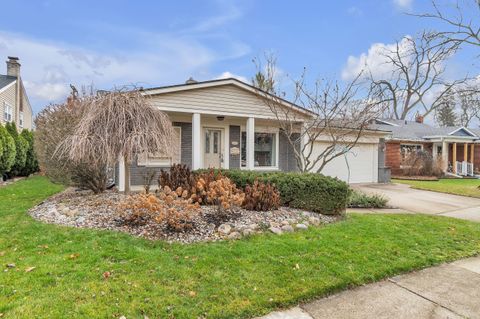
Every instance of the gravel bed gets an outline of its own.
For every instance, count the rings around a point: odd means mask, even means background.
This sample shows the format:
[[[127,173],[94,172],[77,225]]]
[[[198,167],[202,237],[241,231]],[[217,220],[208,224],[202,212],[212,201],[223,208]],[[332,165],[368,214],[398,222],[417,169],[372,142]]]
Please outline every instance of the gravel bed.
[[[218,220],[217,208],[213,206],[202,206],[202,212],[193,220],[194,228],[187,232],[175,232],[168,230],[166,226],[152,221],[142,226],[133,226],[123,225],[119,220],[117,205],[127,197],[115,191],[109,191],[96,195],[88,191],[78,191],[71,188],[50,198],[29,210],[29,214],[34,218],[43,222],[81,228],[90,228],[120,231],[136,236],[154,240],[164,240],[170,242],[192,243],[202,241],[213,241],[227,239],[236,239],[253,234],[267,231],[279,234],[306,229],[310,227],[335,222],[342,217],[323,215],[302,210],[283,207],[277,210],[264,212],[249,211],[239,208],[233,209],[231,213],[222,220]]]

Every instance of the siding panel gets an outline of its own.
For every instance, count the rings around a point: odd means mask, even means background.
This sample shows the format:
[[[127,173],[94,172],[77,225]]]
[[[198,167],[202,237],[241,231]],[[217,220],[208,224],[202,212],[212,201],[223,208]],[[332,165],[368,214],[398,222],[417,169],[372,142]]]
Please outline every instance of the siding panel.
[[[233,85],[223,85],[225,86],[214,87],[167,93],[156,95],[150,97],[152,105],[159,107],[160,109],[169,108],[174,108],[181,111],[195,110],[199,112],[216,112],[220,115],[222,112],[236,114],[249,114],[256,116],[274,118],[274,115],[268,106],[263,102],[261,97],[237,87]]]

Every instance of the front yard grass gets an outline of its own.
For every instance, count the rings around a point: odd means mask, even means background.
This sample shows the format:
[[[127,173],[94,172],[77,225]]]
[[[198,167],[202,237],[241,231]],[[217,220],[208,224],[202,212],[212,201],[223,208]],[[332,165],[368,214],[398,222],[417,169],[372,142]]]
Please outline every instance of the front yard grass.
[[[373,281],[396,274],[480,253],[480,224],[447,218],[422,215],[349,215],[346,221],[302,232],[280,235],[259,235],[244,240],[184,245],[138,239],[122,233],[70,228],[44,224],[33,220],[25,212],[30,207],[62,189],[41,177],[33,177],[0,189],[0,312],[4,318],[118,318],[123,315],[129,318],[219,318],[244,318],[265,314],[278,307],[286,307],[349,287]],[[13,263],[15,268],[6,268]]]
[[[426,181],[404,180],[391,180],[395,183],[409,184],[412,188],[440,192],[465,196],[474,197],[480,198],[480,189],[478,188],[480,185],[480,180],[476,179],[441,179],[437,181]]]

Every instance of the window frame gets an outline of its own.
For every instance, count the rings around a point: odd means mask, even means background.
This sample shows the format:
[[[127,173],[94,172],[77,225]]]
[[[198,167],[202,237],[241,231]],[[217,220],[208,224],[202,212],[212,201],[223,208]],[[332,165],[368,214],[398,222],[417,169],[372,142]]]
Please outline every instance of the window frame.
[[[24,113],[25,112],[21,111],[19,113],[19,128],[22,128],[23,130],[24,126]]]
[[[169,167],[173,164],[177,164],[178,163],[173,163],[173,159],[172,156],[168,157],[155,157],[150,155],[140,154],[137,159],[137,166],[154,167]],[[173,126],[174,130],[178,130],[179,138],[180,146],[179,144],[178,161],[180,164],[181,160],[181,153],[182,135],[182,127],[180,126]]]
[[[268,166],[255,166],[255,163],[253,169],[256,170],[279,170],[279,131],[277,128],[276,130],[268,129],[256,128],[253,134],[262,133],[274,134],[275,138],[274,147],[275,145],[274,153],[275,151],[275,158],[274,165]],[[241,128],[240,135],[240,169],[247,169],[246,165],[242,165],[242,157],[243,141],[242,136],[245,132],[246,135],[246,130],[243,128]]]
[[[13,106],[6,102],[4,102],[4,106],[3,113],[4,122],[8,123],[13,121]]]
[[[423,151],[424,147],[424,145],[419,143],[400,143],[400,152],[401,160],[405,160],[406,157],[404,151],[403,153],[402,149],[404,146],[409,147],[416,147],[416,152],[421,151]]]

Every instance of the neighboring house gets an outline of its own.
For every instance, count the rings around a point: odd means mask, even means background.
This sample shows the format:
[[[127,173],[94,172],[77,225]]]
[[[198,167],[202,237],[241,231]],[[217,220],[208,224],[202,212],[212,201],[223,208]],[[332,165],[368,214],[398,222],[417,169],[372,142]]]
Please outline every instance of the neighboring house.
[[[18,129],[32,129],[33,125],[32,118],[32,109],[21,78],[20,71],[21,66],[17,57],[8,57],[7,63],[7,74],[5,75],[0,74],[0,124],[4,124],[8,122],[15,122]]]
[[[197,82],[191,79],[184,84],[157,88],[145,89],[144,93],[150,100],[151,104],[169,115],[178,134],[179,153],[167,158],[161,151],[157,154],[141,155],[131,164],[131,186],[143,185],[145,174],[152,169],[158,171],[175,163],[183,163],[194,169],[208,168],[245,169],[267,171],[297,171],[296,161],[292,148],[278,126],[276,117],[262,99],[267,98],[252,86],[236,79],[232,78],[201,82]],[[345,156],[339,156],[327,165],[321,173],[331,175],[352,183],[365,182],[379,182],[378,169],[379,157],[383,161],[384,155],[378,152],[380,139],[388,133],[375,130],[367,130],[356,146]],[[301,118],[307,120],[313,116],[311,112],[285,100],[280,100],[280,107],[290,108]],[[124,163],[120,162],[120,169],[117,168],[117,178],[119,189],[123,190]],[[315,153],[329,145],[328,138],[326,137],[315,142]]]
[[[442,168],[445,173],[463,176],[473,176],[476,171],[480,170],[480,144],[480,131],[459,126],[453,127],[436,127],[423,123],[423,117],[417,116],[415,121],[387,119],[382,119],[376,120],[374,127],[379,129],[392,131],[392,135],[387,139],[385,147],[386,158],[385,159],[385,165],[391,168],[392,175],[402,175],[402,162],[409,153],[421,150],[427,151],[435,160],[441,160]]]

